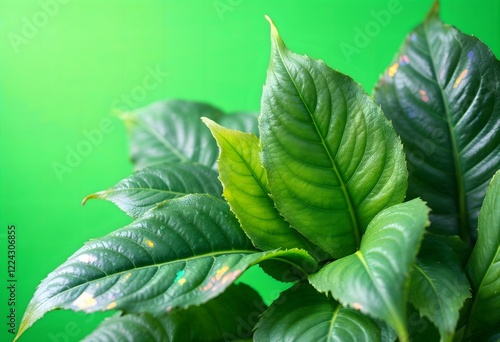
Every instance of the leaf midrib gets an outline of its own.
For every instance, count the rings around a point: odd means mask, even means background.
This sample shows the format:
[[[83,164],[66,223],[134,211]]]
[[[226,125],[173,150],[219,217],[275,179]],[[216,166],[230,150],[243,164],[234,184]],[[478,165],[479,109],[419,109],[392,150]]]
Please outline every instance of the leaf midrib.
[[[151,264],[143,266],[130,268],[130,269],[110,274],[103,271],[104,276],[96,278],[91,280],[59,292],[55,295],[49,299],[43,302],[38,302],[34,309],[30,310],[30,315],[27,317],[32,317],[34,312],[41,306],[46,303],[64,294],[75,290],[83,286],[87,286],[92,283],[109,277],[116,276],[130,272],[138,271],[138,270],[156,267],[162,267],[166,265],[181,262],[188,262],[188,261],[206,257],[212,257],[224,255],[231,255],[242,254],[249,255],[254,254],[258,251],[252,250],[233,250],[229,251],[222,251],[202,254],[193,256],[186,258],[168,261],[167,262]],[[57,276],[66,276],[67,274],[62,275]],[[99,268],[100,272],[103,270]],[[94,265],[90,265],[94,267]]]
[[[145,123],[140,117],[136,122],[137,122],[139,126],[140,126],[148,132],[155,138],[165,147],[170,151],[177,157],[182,161],[186,162],[191,160],[186,156],[177,148],[167,140],[162,137],[158,132]]]
[[[470,233],[468,227],[468,217],[466,207],[465,184],[464,185],[463,172],[461,166],[457,145],[457,140],[455,132],[451,122],[452,119],[451,114],[444,90],[439,82],[439,78],[437,76],[435,60],[429,41],[430,41],[429,37],[428,26],[424,24],[423,31],[425,35],[425,43],[428,49],[433,74],[440,93],[442,102],[444,106],[446,122],[450,136],[456,179],[456,184],[458,193],[459,223],[459,233],[462,240],[468,244],[470,244]]]
[[[361,235],[360,228],[356,214],[354,210],[353,202],[345,184],[344,180],[341,176],[334,158],[328,147],[324,138],[320,131],[317,123],[314,116],[303,97],[284,60],[281,49],[278,45],[278,42],[275,41],[276,46],[276,50],[277,50],[283,65],[294,87],[309,115],[316,131],[318,135],[332,165],[332,168],[338,178],[340,182],[342,192],[347,203],[351,221],[354,225],[353,229],[354,235],[356,242],[356,247],[359,247],[361,239]]]
[[[394,307],[390,301],[386,296],[386,294],[381,292],[378,287],[374,277],[370,270],[363,254],[360,250],[359,250],[354,253],[362,265],[369,277],[371,281],[374,285],[374,287],[379,295],[379,296],[384,302],[386,306],[389,310],[391,314],[399,326],[397,330],[398,335],[405,333],[406,335],[406,330],[404,322],[400,321],[397,311]]]
[[[479,295],[484,288],[483,284],[492,267],[496,264],[495,261],[500,254],[500,245],[492,258],[480,282],[477,287],[477,289],[475,292],[475,296],[473,296],[473,300],[468,318],[465,332],[464,336],[467,336],[471,332],[472,328],[472,323],[478,321],[475,318],[475,313],[479,299]]]
[[[417,271],[422,274],[422,275],[431,287],[431,288],[438,303],[439,307],[439,311],[443,314],[445,311],[443,304],[435,286],[431,278],[427,276],[427,275],[421,267],[419,267],[417,263],[414,266]],[[430,315],[428,315],[428,318],[431,319]],[[447,331],[445,332],[441,332],[444,333],[450,333]],[[442,315],[445,316],[447,315]]]

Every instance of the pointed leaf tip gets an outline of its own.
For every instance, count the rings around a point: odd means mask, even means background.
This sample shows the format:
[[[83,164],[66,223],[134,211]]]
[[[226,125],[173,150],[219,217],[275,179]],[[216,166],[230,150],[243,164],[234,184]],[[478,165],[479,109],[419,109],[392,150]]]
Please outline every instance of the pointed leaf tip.
[[[435,18],[439,18],[440,8],[440,2],[439,0],[435,0],[428,13],[427,12],[426,20],[434,19]]]
[[[265,16],[266,20],[269,22],[271,29],[271,36],[272,46],[276,46],[280,49],[284,49],[286,47],[283,41],[280,36],[278,31],[274,23],[270,17],[266,15]]]

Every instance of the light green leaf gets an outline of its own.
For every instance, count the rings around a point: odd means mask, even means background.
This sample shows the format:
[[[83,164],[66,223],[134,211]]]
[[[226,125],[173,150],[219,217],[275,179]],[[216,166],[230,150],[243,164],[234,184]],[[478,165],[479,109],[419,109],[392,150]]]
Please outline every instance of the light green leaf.
[[[124,179],[110,189],[98,192],[85,197],[82,203],[83,204],[89,199],[96,198],[109,200],[115,204],[126,213],[132,217],[136,218],[142,215],[148,210],[154,207],[159,203],[193,193],[206,193],[216,197],[221,196],[222,191],[222,187],[218,178],[217,172],[206,166],[189,162],[184,163],[164,164],[152,166],[138,171],[131,176]]]
[[[430,229],[434,232],[460,235],[465,242],[475,241],[478,214],[489,181],[500,165],[500,63],[487,46],[475,37],[464,34],[452,26],[444,24],[439,18],[439,2],[436,1],[426,20],[407,37],[391,65],[379,81],[374,92],[374,96],[402,139],[408,159],[408,167],[410,172],[408,198],[421,197],[432,208]]]
[[[129,131],[132,161],[138,169],[157,164],[183,162],[189,161],[201,164],[215,169],[218,150],[209,131],[201,121],[200,117],[207,117],[216,121],[223,117],[223,113],[218,109],[206,104],[194,102],[175,100],[158,102],[130,113],[124,113],[123,117]]]
[[[257,325],[254,340],[261,342],[272,341],[313,341],[317,342],[332,341],[352,342],[364,341],[371,342],[382,341],[382,332],[375,321],[356,310],[344,307],[334,300],[314,290],[309,284],[300,283],[290,289],[282,293],[278,299],[265,311]]]
[[[260,161],[259,139],[254,135],[225,128],[204,117],[203,122],[208,126],[217,142],[221,152],[218,160],[219,176],[224,187],[223,194],[239,221],[243,229],[257,247],[266,250],[281,248],[302,248],[314,255],[314,248],[312,244],[286,222],[275,207],[274,202],[269,195],[266,175]]]
[[[466,299],[470,297],[470,286],[461,265],[461,261],[452,248],[442,238],[431,235],[427,235],[424,239],[414,268],[411,275],[410,285],[408,299],[421,314],[427,317],[438,327],[441,337],[441,341],[453,341],[453,338],[459,318],[460,311]]]
[[[500,171],[498,171],[491,181],[479,216],[478,239],[474,248],[467,266],[467,270],[473,291],[473,301],[467,327],[467,333],[474,332],[483,328],[496,326],[500,326]]]
[[[175,310],[170,313],[156,316],[147,313],[139,314],[130,314],[108,318],[91,334],[85,338],[83,342],[110,342],[127,341],[142,342],[158,341],[181,342],[198,342],[201,338],[205,341],[233,341],[251,337],[253,329],[258,320],[259,316],[266,308],[258,293],[247,285],[240,284],[231,286],[221,295],[198,307],[191,307],[186,310]]]
[[[277,258],[286,264],[290,260],[290,267],[301,267],[301,263],[308,264],[307,259],[314,260],[303,251],[298,250],[257,252],[240,227],[225,201],[206,195],[188,195],[167,202],[150,211],[129,225],[101,238],[90,241],[47,277],[37,289],[25,313],[19,329],[19,335],[47,312],[56,309],[67,309],[89,312],[118,309],[131,313],[148,312],[157,315],[179,307],[183,308],[204,303],[220,294],[250,266],[272,258]]]
[[[285,46],[273,24],[271,24],[272,53],[261,104],[260,131],[263,164],[268,176],[270,190],[279,211],[294,228],[334,257],[338,258],[354,252],[359,245],[361,237],[372,218],[382,209],[401,202],[405,197],[407,173],[402,145],[391,125],[369,95],[349,77],[331,69],[324,62],[290,52]]]
[[[236,130],[248,133],[252,133],[258,136],[259,135],[258,124],[258,113],[254,113],[238,112],[239,113],[234,113],[226,115],[217,122],[222,126],[227,128]]]
[[[318,272],[308,277],[311,283],[318,291],[331,293],[333,297],[345,306],[349,306],[373,317],[383,320],[396,330],[401,341],[408,341],[406,318],[406,303],[409,274],[414,264],[425,229],[428,224],[428,209],[424,202],[419,199],[414,200],[385,209],[375,217],[369,225],[362,239],[360,249],[353,254],[333,262],[325,266]]]

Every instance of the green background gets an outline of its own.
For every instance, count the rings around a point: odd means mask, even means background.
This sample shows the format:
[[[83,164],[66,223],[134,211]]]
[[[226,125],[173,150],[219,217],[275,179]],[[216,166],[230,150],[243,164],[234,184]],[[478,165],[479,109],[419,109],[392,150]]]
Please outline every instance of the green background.
[[[17,229],[17,286],[16,309],[18,325],[28,302],[40,281],[89,239],[103,235],[128,223],[130,219],[110,202],[92,200],[82,208],[80,201],[87,194],[107,188],[131,173],[126,132],[121,122],[113,113],[113,109],[133,109],[163,98],[178,98],[208,102],[227,111],[258,111],[269,55],[269,26],[264,17],[265,13],[273,19],[289,48],[296,52],[322,59],[333,68],[350,75],[370,93],[380,74],[389,64],[407,33],[424,18],[433,0],[383,0],[379,1],[341,0],[320,1],[212,0],[187,1],[171,0],[11,0],[0,3],[0,263],[4,269],[0,271],[0,341],[13,339],[7,332],[7,225],[15,224]],[[500,52],[500,4],[498,0],[471,1],[443,0],[441,13],[444,21],[480,38],[499,56]],[[87,334],[103,316],[60,311],[50,313],[25,333],[19,341],[78,341]],[[258,288],[269,301],[282,287],[254,270],[244,279]],[[111,123],[100,139],[87,137],[107,120]],[[71,166],[55,172],[54,165],[67,164],[67,158],[73,158]],[[82,152],[79,159],[70,155],[79,148]],[[400,12],[383,16],[394,6]]]

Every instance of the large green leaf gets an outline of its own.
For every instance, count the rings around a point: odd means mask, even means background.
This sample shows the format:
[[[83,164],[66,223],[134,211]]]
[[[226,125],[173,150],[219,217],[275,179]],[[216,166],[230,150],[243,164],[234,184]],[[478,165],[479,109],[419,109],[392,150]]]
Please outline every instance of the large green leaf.
[[[219,176],[224,187],[223,194],[230,205],[231,209],[239,220],[242,227],[255,245],[264,250],[280,248],[302,248],[314,254],[314,248],[311,243],[295,230],[291,228],[289,223],[285,221],[276,208],[272,199],[269,195],[266,175],[260,161],[260,155],[259,140],[255,135],[225,128],[208,119],[203,118],[204,122],[209,128],[216,139],[221,152],[218,160]]]
[[[498,171],[493,178],[489,187],[479,216],[478,239],[474,248],[467,266],[467,270],[472,287],[474,296],[467,328],[469,333],[485,327],[500,326],[500,171]]]
[[[381,110],[365,92],[349,77],[331,69],[324,62],[290,52],[271,23],[272,52],[261,104],[260,129],[263,165],[267,172],[271,193],[280,212],[290,224],[310,240],[337,259],[355,251],[368,224],[375,215],[384,208],[401,202],[405,196],[407,174],[403,149],[399,139]]]
[[[445,240],[433,235],[427,235],[424,239],[414,268],[411,277],[408,299],[421,314],[427,317],[438,327],[441,337],[441,341],[452,341],[459,318],[460,311],[466,299],[470,297],[470,287],[458,256],[452,248],[447,244]]]
[[[148,166],[163,163],[183,162],[190,161],[215,168],[218,151],[217,147],[209,131],[201,121],[200,117],[207,117],[216,121],[223,117],[223,113],[218,109],[206,104],[194,102],[175,100],[156,102],[151,105],[123,115],[130,136],[131,158],[138,170]]]
[[[410,198],[421,197],[431,206],[431,230],[448,234],[458,234],[467,242],[476,237],[477,217],[489,181],[500,165],[500,63],[485,44],[476,38],[465,34],[453,27],[443,24],[438,17],[439,5],[437,0],[426,20],[409,35],[398,52],[392,64],[378,82],[374,92],[375,98],[393,124],[403,141],[410,171],[408,194]]]
[[[206,195],[188,195],[167,202],[150,211],[129,225],[101,238],[90,241],[47,277],[38,288],[25,313],[19,329],[19,335],[47,312],[56,309],[69,309],[88,312],[103,310],[120,309],[130,313],[143,312],[160,314],[176,308],[202,304],[221,293],[250,266],[265,260],[276,258],[297,268],[312,259],[306,252],[298,250],[257,252],[240,227],[225,201]]]
[[[215,196],[221,196],[222,191],[222,187],[218,177],[217,172],[206,166],[189,162],[184,163],[162,164],[148,167],[138,171],[131,176],[124,179],[110,189],[98,192],[85,197],[82,203],[84,204],[88,199],[97,198],[109,200],[115,204],[126,213],[135,218],[139,217],[159,203],[192,193],[206,193]]]
[[[267,308],[258,293],[247,285],[240,284],[231,286],[221,295],[198,307],[191,307],[186,310],[175,310],[167,314],[156,316],[146,313],[138,315],[130,314],[108,318],[91,334],[85,338],[83,342],[116,342],[123,341],[146,342],[157,341],[182,342],[214,341],[232,341],[251,337],[253,329],[258,320],[260,314]]]
[[[311,284],[321,292],[329,292],[341,303],[386,322],[396,330],[401,341],[408,341],[406,318],[406,304],[409,274],[414,264],[428,220],[429,209],[419,198],[414,200],[387,208],[377,215],[369,225],[362,239],[360,249],[353,254],[328,264],[315,274],[309,277]]]
[[[309,284],[301,283],[282,293],[278,299],[265,311],[257,325],[254,340],[259,342],[274,341],[313,341],[317,342],[330,341],[354,342],[363,341],[371,342],[382,341],[381,330],[375,321],[356,310],[344,307],[334,300],[314,290]]]

